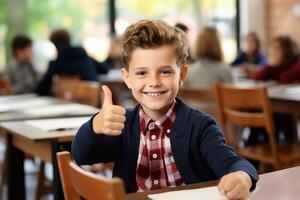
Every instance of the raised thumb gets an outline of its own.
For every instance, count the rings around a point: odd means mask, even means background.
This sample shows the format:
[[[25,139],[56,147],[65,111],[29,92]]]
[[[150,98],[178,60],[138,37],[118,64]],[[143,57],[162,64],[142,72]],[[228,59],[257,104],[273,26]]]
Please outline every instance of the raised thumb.
[[[107,105],[113,105],[112,97],[112,93],[110,89],[105,85],[102,86],[102,87],[104,99],[103,100],[103,107]]]

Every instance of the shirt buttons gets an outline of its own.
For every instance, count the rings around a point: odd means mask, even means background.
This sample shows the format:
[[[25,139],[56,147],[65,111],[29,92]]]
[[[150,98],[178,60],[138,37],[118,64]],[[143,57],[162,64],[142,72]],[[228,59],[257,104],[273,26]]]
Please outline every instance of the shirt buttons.
[[[153,181],[154,185],[158,185],[159,183],[159,181],[157,180],[155,180]]]
[[[170,129],[167,129],[167,133],[170,133],[171,132]]]
[[[156,138],[156,135],[152,135],[151,138],[153,140],[157,139]]]
[[[151,155],[153,156],[152,157],[155,159],[157,158],[157,154],[155,153]]]

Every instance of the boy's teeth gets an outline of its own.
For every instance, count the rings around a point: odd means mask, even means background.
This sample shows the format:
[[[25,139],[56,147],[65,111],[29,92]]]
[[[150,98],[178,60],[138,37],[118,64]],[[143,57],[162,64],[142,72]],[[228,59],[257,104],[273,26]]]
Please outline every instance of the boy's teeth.
[[[161,95],[161,93],[146,93],[150,96],[157,96]]]

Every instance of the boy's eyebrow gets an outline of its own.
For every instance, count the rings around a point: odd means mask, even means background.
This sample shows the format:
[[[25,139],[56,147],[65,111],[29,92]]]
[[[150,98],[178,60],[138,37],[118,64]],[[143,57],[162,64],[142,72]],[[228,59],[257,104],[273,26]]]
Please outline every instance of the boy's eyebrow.
[[[137,67],[133,70],[147,70],[147,67]]]
[[[146,67],[140,66],[142,67],[137,67],[133,70],[148,70],[149,68],[150,67]],[[171,68],[173,67],[170,65],[161,65],[163,66],[159,66],[158,69]]]

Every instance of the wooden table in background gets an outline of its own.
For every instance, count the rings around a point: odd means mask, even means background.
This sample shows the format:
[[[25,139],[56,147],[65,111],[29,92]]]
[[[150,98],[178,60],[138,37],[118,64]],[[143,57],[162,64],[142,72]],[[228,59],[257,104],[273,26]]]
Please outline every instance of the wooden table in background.
[[[39,97],[33,94],[27,95],[5,96],[0,97],[0,105],[1,109],[5,109],[5,104],[12,104],[13,102],[32,101],[40,99],[46,100],[45,104],[34,106],[30,106],[30,109],[38,109],[39,112],[32,113],[24,111],[24,108],[13,108],[5,112],[0,112],[0,136],[5,137],[7,141],[7,147],[6,151],[8,170],[8,200],[22,200],[26,198],[25,192],[24,165],[23,167],[25,153],[40,157],[43,161],[52,162],[53,166],[54,195],[56,199],[63,199],[63,197],[56,159],[56,152],[63,150],[67,150],[70,151],[70,143],[77,130],[61,131],[51,131],[51,133],[45,133],[45,131],[37,130],[25,123],[24,120],[72,117],[88,116],[90,117],[100,109],[89,106],[80,104],[76,104],[54,98],[55,97]],[[43,112],[43,108],[49,107],[58,110],[58,112],[51,112],[48,114]],[[64,106],[75,105],[75,107],[66,111],[59,112],[62,105]]]
[[[77,131],[77,130],[49,131],[42,130],[32,126],[24,121],[13,121],[11,122],[4,122],[0,123],[0,129],[4,130],[7,134],[8,143],[7,150],[8,172],[8,200],[25,200],[26,196],[25,194],[24,165],[24,159],[25,153],[41,158],[44,162],[49,162],[53,164],[53,178],[54,198],[57,200],[63,199],[63,195],[59,173],[57,164],[56,153],[64,150],[71,151],[71,142]],[[55,120],[61,120],[62,118],[57,119],[50,119],[51,123],[55,123]],[[91,117],[86,117],[86,121]]]

